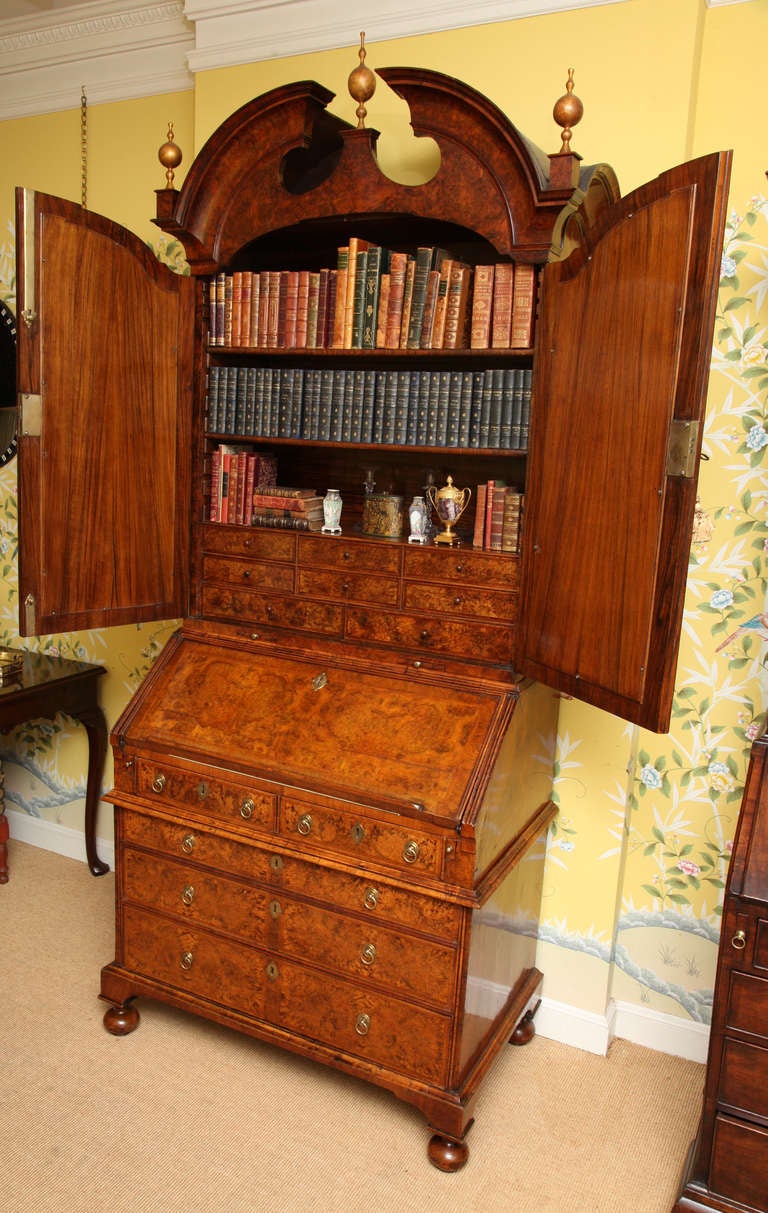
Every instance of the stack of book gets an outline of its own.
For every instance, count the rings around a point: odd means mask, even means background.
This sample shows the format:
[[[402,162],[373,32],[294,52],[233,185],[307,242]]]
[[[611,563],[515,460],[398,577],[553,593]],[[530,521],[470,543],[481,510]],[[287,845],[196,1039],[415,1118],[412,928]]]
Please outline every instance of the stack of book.
[[[274,486],[266,490],[262,490],[253,494],[253,511],[250,525],[280,529],[316,531],[321,529],[323,524],[323,498],[317,495],[316,490],[282,486]]]
[[[472,267],[438,246],[421,246],[413,253],[391,250],[352,236],[346,244],[336,250],[336,265],[319,270],[278,270],[221,272],[211,280],[209,294],[209,342],[212,346],[272,349],[406,349],[527,348],[531,347],[536,287],[535,266],[503,262]]]
[[[252,514],[252,500],[254,492],[263,490],[276,483],[277,465],[275,457],[269,453],[254,454],[251,447],[237,444],[222,443],[211,454],[211,482],[209,500],[209,520],[214,522],[249,525]]]
[[[507,486],[503,480],[491,479],[475,488],[476,507],[473,546],[485,550],[517,553],[520,549],[520,535],[524,496],[515,486]]]

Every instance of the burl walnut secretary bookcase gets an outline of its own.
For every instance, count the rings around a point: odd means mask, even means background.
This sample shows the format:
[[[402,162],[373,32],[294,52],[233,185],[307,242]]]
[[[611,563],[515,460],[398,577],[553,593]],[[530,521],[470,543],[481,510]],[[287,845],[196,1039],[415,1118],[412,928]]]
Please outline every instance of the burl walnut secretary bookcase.
[[[117,919],[115,960],[101,972],[106,1026],[118,1036],[137,1026],[137,997],[162,1000],[380,1085],[422,1110],[431,1128],[430,1159],[447,1171],[463,1166],[478,1085],[505,1042],[530,1038],[542,980],[535,956],[545,837],[556,810],[551,797],[559,695],[573,695],[658,731],[668,725],[693,511],[729,165],[728,154],[711,155],[672,170],[623,199],[609,167],[584,168],[568,149],[549,158],[533,148],[487,98],[455,79],[425,69],[387,68],[378,75],[409,104],[414,134],[436,140],[441,164],[429,182],[409,187],[387,178],[376,164],[377,133],[329,114],[330,92],[312,81],[280,87],[244,105],[216,130],[193,162],[182,187],[157,191],[157,224],[184,246],[192,276],[174,276],[131,233],[66,201],[20,190],[18,200],[20,328],[20,593],[26,634],[176,617],[184,620],[114,728]],[[440,247],[467,265],[533,266],[538,287],[534,337],[526,348],[389,349],[233,347],[209,342],[211,281],[223,273],[328,269],[352,236],[393,251]],[[530,438],[524,450],[480,445],[476,432],[464,446],[317,439],[301,431],[267,437],[212,428],[208,397],[212,370],[317,372],[427,374],[532,371]],[[429,477],[474,488],[494,478],[525,491],[522,552],[474,549],[471,508],[460,521],[458,545],[414,545],[361,532],[363,485],[371,468],[379,485],[410,500]],[[342,493],[342,535],[211,522],[212,461],[224,441],[276,459],[279,485]]]

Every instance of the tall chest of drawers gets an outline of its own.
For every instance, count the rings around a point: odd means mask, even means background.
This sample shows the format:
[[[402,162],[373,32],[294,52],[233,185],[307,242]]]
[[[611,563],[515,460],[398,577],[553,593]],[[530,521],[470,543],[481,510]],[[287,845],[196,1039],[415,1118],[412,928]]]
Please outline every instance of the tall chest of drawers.
[[[676,1213],[692,1213],[703,1210],[767,1212],[768,1202],[768,734],[753,743],[753,747],[726,889],[702,1119],[698,1137],[692,1148],[680,1196],[675,1206]]]

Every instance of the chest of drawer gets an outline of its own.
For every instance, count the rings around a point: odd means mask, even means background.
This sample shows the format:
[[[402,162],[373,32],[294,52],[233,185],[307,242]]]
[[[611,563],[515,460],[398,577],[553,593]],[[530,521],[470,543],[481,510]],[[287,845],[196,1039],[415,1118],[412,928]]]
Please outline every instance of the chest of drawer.
[[[367,1061],[376,1066],[404,1073],[427,1082],[444,1082],[449,1054],[451,1017],[314,969],[258,948],[133,905],[123,907],[124,968],[198,1001],[205,1000],[214,1008],[222,1006]]]
[[[264,595],[260,593],[208,584],[203,588],[203,611],[213,617],[239,620],[246,618],[256,623],[272,624],[281,627],[304,629],[325,634],[342,635],[342,606],[308,599],[293,598],[275,594]]]
[[[358,573],[347,570],[339,571],[308,567],[299,567],[297,579],[297,588],[299,593],[340,601],[363,601],[395,606],[398,602],[399,586],[396,578],[376,574]]]
[[[206,581],[214,581],[258,590],[267,589],[289,593],[293,591],[294,573],[293,565],[270,561],[246,560],[216,556],[205,556],[202,575]]]
[[[405,605],[408,609],[451,613],[463,616],[498,620],[512,623],[516,615],[517,595],[497,590],[486,590],[478,587],[459,585],[449,587],[428,583],[407,583],[405,590]]]
[[[123,855],[122,888],[125,899],[180,917],[183,921],[216,930],[277,953],[310,963],[401,995],[414,997],[445,1009],[450,1006],[456,974],[456,950],[385,926],[292,897],[264,885],[245,882],[201,870],[181,861],[126,848]],[[310,883],[306,892],[314,893]]]
[[[283,798],[280,809],[279,832],[285,837],[302,840],[306,851],[323,851],[339,854],[360,865],[377,864],[407,872],[440,876],[443,868],[443,838],[419,829],[416,823],[389,823],[352,810],[345,810],[319,800],[301,799],[288,795]]]
[[[401,564],[401,548],[383,543],[350,542],[343,537],[307,535],[300,535],[298,545],[298,561],[300,566],[306,566],[374,573],[382,575],[398,576]]]
[[[361,607],[349,607],[346,614],[345,636],[350,639],[396,645],[427,653],[435,652],[485,660],[493,663],[508,664],[512,659],[512,643],[511,630],[508,626],[473,622],[470,628],[464,619],[378,611]]]
[[[191,827],[150,814],[121,810],[119,816],[119,835],[124,843],[163,852],[167,857],[188,860],[196,865],[263,883],[270,888],[272,895],[286,893],[308,897],[363,916],[372,923],[396,925],[452,944],[458,940],[464,912],[459,905],[391,884],[380,876],[362,877],[317,863],[310,863],[283,851],[236,841],[204,828]]]
[[[206,553],[214,553],[289,562],[293,562],[295,558],[297,536],[290,533],[257,528],[245,528],[214,525],[208,525],[203,528],[203,548]]]
[[[156,762],[141,757],[137,762],[136,781],[137,794],[162,806],[182,810],[187,817],[190,813],[202,821],[212,820],[240,827],[246,826],[273,830],[275,825],[276,796],[252,782],[232,782],[198,771],[181,769],[160,759]]]

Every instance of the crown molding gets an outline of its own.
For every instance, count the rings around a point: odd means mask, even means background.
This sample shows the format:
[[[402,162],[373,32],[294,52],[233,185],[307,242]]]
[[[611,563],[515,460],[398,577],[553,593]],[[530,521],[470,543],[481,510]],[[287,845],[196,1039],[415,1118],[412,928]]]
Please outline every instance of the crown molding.
[[[192,72],[344,47],[356,43],[356,31],[364,28],[368,45],[389,39],[434,33],[441,31],[571,10],[624,2],[628,0],[478,0],[470,6],[463,0],[425,0],[419,7],[401,0],[359,0],[352,19],[346,0],[185,0],[184,13],[195,25],[195,46],[188,59]]]
[[[192,88],[193,80],[186,59],[194,44],[194,27],[184,18],[182,1],[150,2],[146,0],[102,0],[98,3],[72,5],[32,17],[0,21],[0,121],[78,107],[83,86],[86,90],[89,104],[142,97]]]

